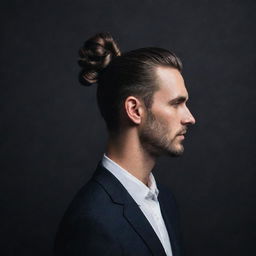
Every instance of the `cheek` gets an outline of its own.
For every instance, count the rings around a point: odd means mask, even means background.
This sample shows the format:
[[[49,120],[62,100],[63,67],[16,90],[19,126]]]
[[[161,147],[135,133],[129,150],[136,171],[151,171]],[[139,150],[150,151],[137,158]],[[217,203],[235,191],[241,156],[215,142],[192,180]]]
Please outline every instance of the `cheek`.
[[[168,105],[169,106],[164,106],[159,104],[158,107],[153,110],[153,113],[158,123],[160,123],[164,128],[167,132],[171,133],[170,136],[173,137],[177,132],[180,128],[180,109],[176,109],[172,108]]]
[[[166,122],[169,122],[174,119],[175,115],[175,113],[170,107],[162,106],[164,105],[160,106],[159,104],[159,107],[153,111],[154,116],[159,120]]]
[[[177,113],[174,111],[170,111],[170,109],[166,109],[166,110],[161,111],[161,113],[159,113],[158,118],[160,121],[169,127],[173,128],[174,130],[177,126],[178,127],[179,122],[178,113]]]
[[[178,127],[177,122],[174,116],[168,113],[167,114],[159,116],[158,115],[157,121],[160,125],[161,128],[164,133],[169,134],[170,138],[172,138],[177,133]]]

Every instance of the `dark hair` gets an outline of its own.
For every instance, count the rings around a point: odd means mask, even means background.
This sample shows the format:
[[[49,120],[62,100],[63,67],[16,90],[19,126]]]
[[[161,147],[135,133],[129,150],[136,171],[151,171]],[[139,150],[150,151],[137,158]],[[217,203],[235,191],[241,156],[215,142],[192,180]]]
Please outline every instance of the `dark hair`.
[[[98,84],[97,93],[97,99],[99,108],[109,131],[117,131],[120,124],[120,119],[123,108],[123,103],[128,96],[133,95],[141,98],[147,108],[151,107],[154,92],[158,90],[158,86],[156,74],[156,67],[165,66],[175,68],[181,72],[182,68],[182,64],[179,58],[173,53],[165,49],[154,47],[141,48],[124,53],[122,55],[117,44],[109,33],[99,33],[86,41],[79,52],[80,57],[79,64],[82,69],[80,73],[79,79],[82,84],[87,86],[96,83]]]

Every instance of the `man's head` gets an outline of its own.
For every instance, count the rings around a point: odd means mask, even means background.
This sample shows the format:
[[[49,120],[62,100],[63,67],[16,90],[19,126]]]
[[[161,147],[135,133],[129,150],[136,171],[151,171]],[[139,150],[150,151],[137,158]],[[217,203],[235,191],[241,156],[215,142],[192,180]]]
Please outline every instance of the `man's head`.
[[[85,42],[84,46],[80,51],[80,59],[79,64],[83,68],[80,74],[80,80],[85,84],[97,82],[98,86],[97,91],[97,98],[100,111],[111,134],[118,133],[123,129],[127,127],[137,127],[141,142],[147,148],[154,154],[170,153],[176,155],[180,154],[183,150],[181,143],[183,137],[176,134],[184,133],[188,124],[193,123],[194,119],[188,110],[185,105],[188,95],[181,74],[182,64],[178,57],[170,51],[160,48],[153,47],[143,48],[127,52],[121,55],[120,51],[113,39],[108,33],[100,33]],[[136,115],[131,114],[132,110],[136,112],[139,108],[143,110],[138,122]],[[175,100],[180,102],[174,104],[171,100]],[[168,112],[168,105],[172,111]]]

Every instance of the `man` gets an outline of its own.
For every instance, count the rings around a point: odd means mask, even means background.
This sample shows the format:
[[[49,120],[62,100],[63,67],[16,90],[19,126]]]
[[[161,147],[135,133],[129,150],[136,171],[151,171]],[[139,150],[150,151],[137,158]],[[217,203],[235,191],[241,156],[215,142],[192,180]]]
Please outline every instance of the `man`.
[[[160,155],[180,156],[184,149],[182,143],[185,137],[188,125],[194,124],[195,120],[186,105],[188,95],[181,72],[181,62],[174,54],[164,49],[152,47],[138,49],[122,54],[110,34],[106,33],[100,33],[86,41],[80,52],[80,59],[79,63],[82,68],[80,75],[80,81],[85,85],[98,83],[97,96],[99,108],[108,128],[109,136],[106,152],[99,163],[93,176],[90,180],[77,194],[64,216],[57,235],[55,249],[57,255],[70,255],[74,256],[87,255],[137,255],[141,256],[152,255],[158,256],[165,255],[181,256],[179,226],[176,206],[172,194],[164,187],[156,183],[151,171]]]

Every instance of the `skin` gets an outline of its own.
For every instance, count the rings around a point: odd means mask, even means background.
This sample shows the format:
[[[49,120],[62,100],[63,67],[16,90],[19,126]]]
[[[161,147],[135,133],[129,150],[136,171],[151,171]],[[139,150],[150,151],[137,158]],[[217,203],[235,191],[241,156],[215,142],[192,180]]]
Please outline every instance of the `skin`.
[[[185,86],[183,78],[179,71],[173,68],[167,67],[156,67],[156,73],[159,89],[153,94],[153,103],[150,110],[146,108],[142,100],[137,97],[131,96],[127,97],[124,104],[125,116],[120,134],[110,135],[107,145],[106,155],[148,186],[149,175],[155,164],[158,156],[166,154],[173,156],[178,156],[182,154],[184,150],[182,143],[188,126],[196,122],[186,105],[188,98],[188,93]]]

